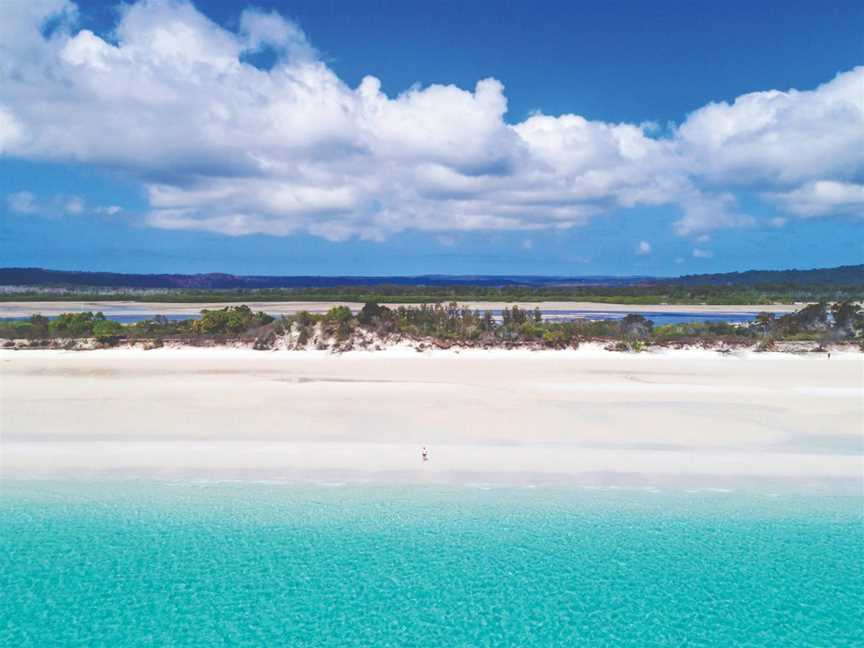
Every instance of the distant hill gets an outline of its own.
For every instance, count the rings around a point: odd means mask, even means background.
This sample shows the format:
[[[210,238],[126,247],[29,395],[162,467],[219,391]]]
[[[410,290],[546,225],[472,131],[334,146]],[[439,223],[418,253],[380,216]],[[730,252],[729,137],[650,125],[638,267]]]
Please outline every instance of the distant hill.
[[[656,279],[648,277],[628,277],[594,276],[574,278],[568,277],[461,275],[383,276],[242,276],[219,273],[195,274],[130,274],[98,272],[61,271],[36,268],[0,268],[0,285],[8,286],[113,288],[160,289],[191,289],[195,290],[222,289],[313,288],[394,285],[403,286],[479,286],[488,287],[511,286],[606,285],[635,285],[655,283]]]
[[[689,286],[728,285],[732,286],[737,285],[758,286],[775,285],[816,286],[843,286],[864,285],[864,265],[851,265],[807,270],[751,270],[743,272],[712,274],[687,275],[671,280],[672,283]]]
[[[354,287],[361,286],[431,286],[436,287],[459,286],[496,287],[519,286],[552,287],[561,286],[637,286],[660,285],[701,286],[764,286],[768,285],[821,286],[864,286],[864,265],[806,270],[749,271],[717,274],[688,275],[677,278],[592,276],[581,277],[505,276],[478,275],[474,276],[427,275],[410,277],[402,276],[242,276],[220,273],[194,274],[134,274],[48,270],[40,268],[0,268],[0,286],[79,288],[181,289],[192,290]]]

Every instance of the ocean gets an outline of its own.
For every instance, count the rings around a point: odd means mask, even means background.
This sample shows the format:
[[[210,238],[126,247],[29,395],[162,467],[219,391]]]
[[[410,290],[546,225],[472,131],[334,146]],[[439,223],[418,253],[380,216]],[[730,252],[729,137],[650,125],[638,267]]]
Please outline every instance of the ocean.
[[[492,487],[480,484],[459,486],[133,481],[0,481],[0,645],[7,646],[620,646],[863,646],[864,638],[864,498],[744,492]]]

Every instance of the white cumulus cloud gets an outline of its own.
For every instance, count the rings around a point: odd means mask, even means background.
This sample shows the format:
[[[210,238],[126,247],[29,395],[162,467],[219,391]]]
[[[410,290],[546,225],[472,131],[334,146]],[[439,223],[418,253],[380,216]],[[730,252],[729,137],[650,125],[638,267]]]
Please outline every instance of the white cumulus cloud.
[[[832,80],[812,90],[766,91],[742,95],[730,104],[723,102],[710,104],[689,115],[676,134],[679,152],[690,160],[699,175],[709,182],[730,186],[786,185],[791,187],[820,178],[846,179],[858,176],[864,171],[864,66],[839,74]]]
[[[653,124],[604,123],[569,114],[555,116],[537,112],[518,124],[505,121],[507,101],[503,85],[494,78],[481,79],[471,89],[448,85],[417,86],[390,97],[372,75],[351,88],[322,60],[299,27],[277,13],[248,8],[241,12],[236,32],[214,23],[186,0],[144,0],[122,5],[110,37],[77,27],[77,7],[68,0],[9,0],[0,7],[0,154],[31,160],[74,161],[123,171],[143,183],[149,203],[148,224],[160,228],[207,230],[232,235],[309,233],[336,241],[356,237],[379,241],[406,229],[453,235],[461,231],[564,229],[583,225],[599,214],[642,205],[668,206],[679,235],[698,235],[716,228],[749,226],[754,220],[736,203],[735,190],[753,190],[797,216],[845,215],[854,211],[864,168],[864,106],[861,97],[864,68],[853,69],[812,90],[769,91],[743,95],[731,103],[710,104],[689,115],[680,126],[661,136]],[[249,64],[250,56],[266,51],[276,59],[270,69]]]
[[[651,253],[652,247],[650,243],[646,241],[640,241],[637,246],[636,253],[639,255],[647,255]]]
[[[770,198],[790,212],[803,217],[813,217],[831,214],[844,214],[864,218],[864,184],[829,180],[821,180],[806,183],[790,191],[768,194]]]

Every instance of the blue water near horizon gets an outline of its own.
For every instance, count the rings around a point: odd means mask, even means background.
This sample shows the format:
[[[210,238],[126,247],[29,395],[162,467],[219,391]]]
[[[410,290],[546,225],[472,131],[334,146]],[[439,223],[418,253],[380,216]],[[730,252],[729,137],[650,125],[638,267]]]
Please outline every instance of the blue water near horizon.
[[[541,311],[545,319],[552,321],[563,321],[583,319],[590,320],[620,320],[629,314],[640,315],[653,322],[655,326],[673,324],[705,322],[714,323],[724,322],[731,323],[751,323],[755,318],[758,312],[718,312],[694,313],[670,311],[655,312],[634,310],[626,312],[594,310],[556,310],[554,311]],[[501,311],[492,311],[496,316],[500,316]]]
[[[326,485],[136,481],[98,482],[5,481],[0,486],[0,645],[8,646],[710,646],[861,646],[864,592],[864,498],[710,491],[691,492],[338,484]]]
[[[563,321],[580,319],[597,320],[620,320],[630,313],[641,315],[654,322],[655,326],[671,324],[702,322],[716,323],[720,322],[737,323],[749,323],[753,321],[758,312],[728,312],[692,313],[671,311],[653,312],[635,310],[626,312],[577,310],[557,310],[555,311],[541,311],[546,319],[552,321]],[[147,320],[152,320],[158,313],[125,314],[121,315],[106,313],[105,318],[124,324],[129,324]],[[192,315],[166,314],[167,319],[174,321],[196,318]],[[27,321],[30,317],[0,317],[0,321]],[[501,309],[491,311],[496,318],[500,319]],[[57,316],[48,316],[50,320]],[[274,317],[280,315],[271,313]]]

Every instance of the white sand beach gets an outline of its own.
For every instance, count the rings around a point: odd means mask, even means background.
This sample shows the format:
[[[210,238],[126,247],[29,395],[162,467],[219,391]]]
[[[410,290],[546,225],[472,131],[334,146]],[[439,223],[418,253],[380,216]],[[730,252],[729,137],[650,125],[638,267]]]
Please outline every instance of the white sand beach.
[[[712,351],[673,351],[623,355],[585,346],[577,351],[476,351],[419,353],[401,349],[333,355],[321,352],[263,352],[229,349],[190,349],[0,352],[0,469],[3,477],[119,477],[366,480],[539,484],[564,482],[595,486],[782,487],[862,492],[864,457],[864,354],[852,353],[795,355],[746,353],[724,357]],[[431,460],[423,462],[419,453],[425,444]]]
[[[132,316],[142,314],[184,315],[197,316],[202,309],[219,309],[231,304],[217,302],[201,303],[133,302],[127,301],[10,301],[0,303],[0,317],[26,317],[36,313],[51,316],[66,312],[101,311],[106,315],[121,316]],[[537,308],[549,313],[575,311],[602,312],[672,312],[692,314],[771,312],[781,314],[796,311],[806,304],[738,305],[661,305],[607,304],[595,302],[566,302],[562,301],[532,302],[493,302],[467,301],[460,303],[478,310],[493,310],[515,305],[530,310]],[[251,302],[244,302],[252,309],[266,312],[272,315],[291,315],[303,311],[322,313],[335,306],[346,306],[357,312],[364,304],[355,302],[315,301],[280,302]],[[399,304],[387,304],[394,307]]]

